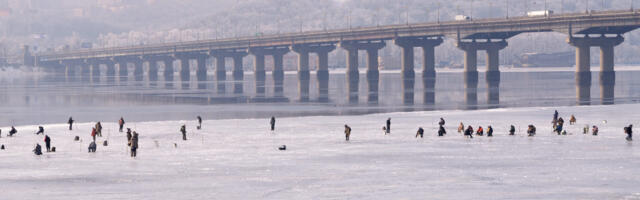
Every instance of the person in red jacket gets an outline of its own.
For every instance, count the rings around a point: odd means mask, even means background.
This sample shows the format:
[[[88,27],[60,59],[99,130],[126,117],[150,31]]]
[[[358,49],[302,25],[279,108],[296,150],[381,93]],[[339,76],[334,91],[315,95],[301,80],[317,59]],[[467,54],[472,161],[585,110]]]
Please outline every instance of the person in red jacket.
[[[483,136],[484,132],[482,126],[479,126],[477,130],[476,135]]]
[[[92,128],[91,136],[92,136],[94,142],[95,142],[96,136],[97,133],[96,128]]]

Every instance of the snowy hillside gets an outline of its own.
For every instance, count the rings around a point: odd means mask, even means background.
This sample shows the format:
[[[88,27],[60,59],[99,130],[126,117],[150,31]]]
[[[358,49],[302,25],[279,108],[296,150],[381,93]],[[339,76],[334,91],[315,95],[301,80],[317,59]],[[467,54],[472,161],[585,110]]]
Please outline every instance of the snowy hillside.
[[[65,124],[43,125],[51,139],[58,152],[35,156],[31,151],[36,143],[43,145],[43,136],[35,136],[37,125],[16,127],[19,131],[16,137],[7,138],[9,127],[2,127],[0,143],[6,145],[6,150],[0,150],[0,199],[640,199],[640,145],[624,140],[623,125],[638,124],[640,104],[628,105],[548,108],[526,108],[473,111],[444,111],[380,114],[360,116],[326,116],[287,118],[277,118],[276,133],[268,132],[268,119],[226,120],[204,121],[202,130],[195,130],[195,120],[131,123],[125,125],[140,133],[140,148],[136,159],[129,157],[124,133],[117,132],[116,118],[103,123],[104,131],[96,154],[87,153],[91,123],[79,124],[70,132]],[[494,138],[481,137],[465,138],[455,130],[460,121],[475,127],[492,125],[495,129]],[[551,133],[550,122],[555,108],[567,122],[567,129],[570,135],[560,136]],[[440,117],[445,117],[448,136],[436,137],[437,122]],[[581,130],[587,124],[600,126],[600,136],[584,135]],[[526,137],[524,132],[528,123],[538,126],[538,134],[534,137]],[[384,136],[381,128],[388,117],[392,118],[392,134]],[[350,142],[344,142],[343,126],[346,122],[353,128]],[[187,126],[189,141],[181,141],[179,129],[184,122]],[[515,136],[508,136],[506,132],[510,124],[515,124],[518,130]],[[425,139],[413,138],[419,126],[425,129]],[[578,125],[568,126],[568,118],[572,113],[577,117]],[[288,145],[286,152],[276,149],[281,145]],[[82,142],[72,141],[75,135],[81,136]],[[106,138],[110,146],[100,145]]]

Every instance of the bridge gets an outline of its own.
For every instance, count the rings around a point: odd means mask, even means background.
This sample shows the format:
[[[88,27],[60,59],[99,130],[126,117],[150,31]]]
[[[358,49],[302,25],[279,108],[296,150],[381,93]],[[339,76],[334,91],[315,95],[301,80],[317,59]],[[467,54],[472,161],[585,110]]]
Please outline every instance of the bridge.
[[[190,60],[197,60],[196,75],[198,82],[205,82],[207,72],[206,59],[216,58],[215,78],[219,82],[226,81],[225,58],[233,58],[234,93],[243,93],[244,72],[242,66],[242,58],[251,54],[254,59],[256,98],[265,98],[265,56],[272,56],[274,61],[272,74],[274,82],[274,98],[283,97],[284,78],[283,55],[291,51],[298,54],[298,79],[299,101],[309,101],[309,85],[310,79],[309,54],[318,54],[317,78],[319,94],[318,101],[324,102],[328,101],[329,80],[328,53],[339,47],[346,50],[348,99],[353,103],[358,102],[359,74],[358,51],[366,51],[366,76],[369,93],[367,102],[378,103],[379,72],[378,67],[378,51],[391,42],[402,49],[403,100],[406,105],[414,104],[414,88],[416,80],[414,68],[414,48],[423,48],[422,82],[424,86],[424,104],[435,104],[435,48],[442,43],[444,37],[455,39],[457,47],[464,52],[464,72],[465,98],[468,105],[475,105],[477,101],[478,74],[477,65],[477,51],[487,51],[486,83],[489,89],[487,99],[489,104],[498,104],[500,82],[499,51],[508,45],[507,39],[525,32],[558,32],[566,34],[568,43],[576,48],[576,77],[577,99],[580,104],[588,104],[591,94],[590,47],[600,47],[600,75],[601,101],[606,104],[613,103],[615,79],[614,62],[614,47],[624,41],[622,34],[640,27],[640,14],[635,10],[625,10],[567,14],[533,17],[520,17],[394,25],[325,31],[317,31],[248,37],[184,42],[58,52],[39,53],[29,58],[33,64],[62,73],[75,73],[76,67],[80,66],[83,75],[99,76],[100,65],[106,65],[107,77],[115,77],[117,64],[119,76],[128,76],[128,65],[133,65],[133,73],[136,80],[143,80],[143,63],[148,62],[149,68],[146,73],[151,81],[157,80],[159,66],[164,65],[165,80],[173,81],[174,69],[173,62],[179,60],[181,64],[180,75],[182,81],[190,81],[190,66]],[[226,89],[218,86],[218,92],[224,93]],[[205,84],[198,84],[200,89]]]

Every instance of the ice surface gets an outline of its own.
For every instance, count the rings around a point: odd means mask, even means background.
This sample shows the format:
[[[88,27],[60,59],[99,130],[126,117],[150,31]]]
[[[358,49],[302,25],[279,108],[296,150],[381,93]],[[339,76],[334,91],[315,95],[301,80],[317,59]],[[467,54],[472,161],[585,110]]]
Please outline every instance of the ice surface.
[[[31,151],[36,143],[43,145],[43,136],[35,136],[37,125],[16,127],[20,133],[12,138],[7,138],[8,127],[3,127],[0,142],[8,148],[0,153],[0,199],[469,199],[640,199],[640,153],[636,144],[624,141],[623,126],[637,122],[640,118],[639,105],[624,105],[548,108],[522,108],[473,111],[442,111],[380,114],[359,116],[327,116],[278,118],[275,133],[268,131],[268,119],[217,120],[205,121],[201,131],[195,129],[195,118],[187,121],[164,121],[132,123],[126,125],[140,133],[140,148],[136,159],[128,157],[125,134],[117,132],[116,118],[112,123],[103,122],[103,137],[98,139],[99,146],[96,154],[87,153],[91,123],[76,124],[74,131],[67,131],[65,124],[44,125],[46,130],[58,152],[35,156]],[[492,125],[495,130],[494,138],[480,137],[466,139],[455,130],[460,120],[466,125]],[[570,135],[560,136],[551,133],[550,122],[554,108],[567,120],[574,113],[578,121],[577,125],[566,126]],[[437,122],[440,116],[446,118],[448,135],[440,138],[436,136]],[[585,124],[597,124],[600,128],[600,136],[583,135],[581,131]],[[381,129],[387,117],[392,117],[392,135],[384,136]],[[538,134],[534,137],[526,137],[524,132],[528,123],[538,126]],[[179,127],[183,122],[187,124],[189,141],[180,141]],[[344,142],[343,126],[346,122],[353,128],[350,142]],[[518,129],[517,136],[507,136],[506,129],[512,122]],[[425,129],[425,139],[413,138],[419,126]],[[287,145],[287,151],[278,151],[279,145]],[[101,146],[104,139],[109,139],[109,147]],[[82,142],[73,142],[75,135],[82,137]]]

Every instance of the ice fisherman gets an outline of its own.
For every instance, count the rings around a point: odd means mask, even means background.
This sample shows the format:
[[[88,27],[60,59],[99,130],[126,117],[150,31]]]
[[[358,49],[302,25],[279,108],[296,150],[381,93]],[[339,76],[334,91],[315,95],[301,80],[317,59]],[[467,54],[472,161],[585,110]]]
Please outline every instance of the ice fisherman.
[[[482,126],[479,126],[476,132],[476,135],[483,136],[484,134],[484,128],[483,130]]]
[[[626,140],[628,141],[632,141],[632,125],[627,126],[629,127],[624,127],[624,130],[627,135]]]
[[[417,138],[419,135],[422,139],[424,134],[424,129],[422,127],[418,127],[420,128],[418,129],[415,137]]]
[[[570,125],[574,125],[576,123],[576,119],[574,115],[572,114],[570,117]]]
[[[41,146],[38,144],[36,144],[36,147],[31,151],[33,151],[35,155],[42,155],[42,153]]]
[[[38,132],[34,133],[37,135],[42,134],[44,134],[44,128],[41,126],[38,127]]]
[[[15,134],[17,134],[17,131],[14,126],[12,126],[10,132],[9,133],[9,137],[11,137]]]
[[[183,140],[187,140],[186,133],[186,125],[183,124],[180,129],[181,134],[182,132]],[[135,131],[134,134],[135,136]]]
[[[200,130],[202,126],[202,120],[201,116],[197,116],[198,126],[197,125],[197,130]]]
[[[510,125],[509,134],[510,135],[515,135],[515,130],[516,132],[515,127],[514,125]]]
[[[350,136],[351,132],[352,129],[346,124],[343,126],[345,127],[344,134],[345,132],[345,137],[346,141],[349,141]]]
[[[92,127],[91,136],[92,138],[95,143],[97,131],[95,127],[93,129]]]
[[[440,120],[438,124],[440,125],[438,126],[444,126],[445,124],[445,120],[442,118],[440,118]]]
[[[47,135],[46,134],[44,139],[45,145],[47,152],[50,152],[51,148],[51,140],[49,136]]]
[[[275,129],[276,120],[275,116],[272,116],[270,120],[270,127],[271,131],[274,131]]]
[[[597,136],[599,131],[599,128],[598,127],[594,125],[592,128],[592,135]]]
[[[128,145],[130,147],[131,145],[132,133],[130,128],[127,128],[127,132],[126,133]]]
[[[444,127],[442,126],[444,125],[440,125],[439,128],[438,132],[438,136],[441,136],[439,137],[446,135],[446,131]]]
[[[388,118],[386,121],[386,133],[389,134],[390,134],[391,128],[391,118]]]
[[[533,136],[536,134],[536,127],[533,125],[528,125],[528,129],[527,130],[528,136],[532,137]]]
[[[121,117],[118,122],[119,126],[119,132],[123,132],[123,130],[125,122],[123,118],[124,117]]]
[[[489,125],[487,129],[487,137],[492,137],[493,136],[492,133],[493,135],[493,130],[492,126]]]
[[[558,135],[560,135],[563,129],[564,121],[562,117],[560,117],[557,121],[557,125],[555,129],[555,133],[556,131]]]
[[[131,141],[131,157],[135,157],[137,156],[138,140],[138,133],[134,131],[133,134]]]
[[[461,121],[460,123],[457,130],[458,133],[462,133],[464,130],[464,125]]]
[[[68,120],[69,128],[69,130],[72,130],[72,128],[74,121],[72,117],[71,116]]]
[[[470,126],[469,125],[465,131],[464,130],[464,135],[470,137],[468,138],[473,138],[473,132],[474,132],[472,127]]]

